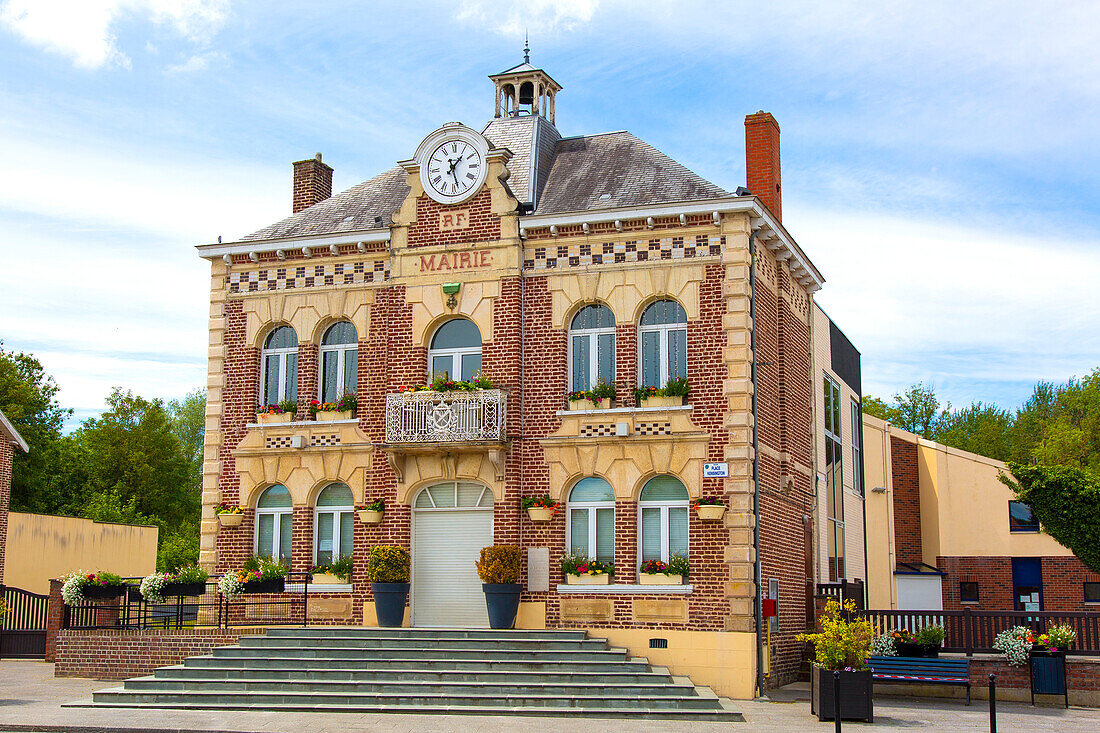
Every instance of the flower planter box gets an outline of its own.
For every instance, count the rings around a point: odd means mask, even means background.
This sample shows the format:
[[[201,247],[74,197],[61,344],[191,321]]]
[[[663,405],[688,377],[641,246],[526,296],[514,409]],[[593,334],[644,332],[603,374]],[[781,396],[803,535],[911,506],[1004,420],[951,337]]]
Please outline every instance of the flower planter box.
[[[248,594],[271,594],[284,592],[285,586],[285,580],[283,577],[264,581],[256,581],[243,584],[241,592]]]
[[[160,594],[165,597],[188,596],[200,596],[205,594],[206,590],[206,582],[182,583],[175,582],[165,584]]]
[[[120,597],[127,590],[127,585],[86,585],[82,587],[81,592],[84,598],[88,600],[95,600],[112,599]]]
[[[554,513],[554,509],[542,507],[529,507],[527,510],[528,515],[531,520],[535,522],[550,522]]]
[[[315,418],[318,421],[350,420],[355,418],[355,411],[317,411]]]
[[[899,657],[920,658],[938,658],[940,647],[939,645],[923,644],[912,642],[897,642],[895,646]]]
[[[587,399],[568,401],[568,409],[571,411],[596,410],[609,409],[614,407],[614,400],[610,399],[602,399],[599,404]]]
[[[643,400],[639,406],[645,408],[661,408],[678,407],[683,405],[684,396],[650,396]]]
[[[683,578],[682,575],[675,575],[660,573],[644,573],[639,573],[639,585],[682,585]]]
[[[608,585],[610,577],[608,573],[599,573],[597,574],[586,574],[582,575],[566,574],[566,585]]]
[[[697,510],[699,518],[704,521],[717,521],[722,519],[726,510],[726,505],[698,505]]]
[[[219,522],[222,527],[236,527],[241,525],[243,520],[243,514],[241,513],[234,514],[228,513],[221,513],[217,515]]]
[[[328,573],[313,573],[311,584],[316,585],[338,585],[347,584],[348,580],[340,576]]]
[[[365,524],[377,524],[381,523],[384,511],[368,510],[364,509],[357,512],[357,513],[361,522]]]
[[[1066,708],[1068,708],[1068,687],[1066,677],[1066,660],[1064,651],[1053,651],[1033,649],[1029,653],[1029,671],[1032,705],[1036,695],[1063,695]]]
[[[280,413],[276,414],[256,414],[256,422],[259,424],[265,424],[288,423],[292,421],[294,417],[293,414],[287,413]]]
[[[858,671],[840,671],[840,685],[839,694],[840,714],[842,720],[861,720],[873,724],[873,671],[869,669]],[[812,665],[812,676],[811,712],[817,715],[820,721],[835,720],[836,714],[837,702],[834,698],[834,672]]]

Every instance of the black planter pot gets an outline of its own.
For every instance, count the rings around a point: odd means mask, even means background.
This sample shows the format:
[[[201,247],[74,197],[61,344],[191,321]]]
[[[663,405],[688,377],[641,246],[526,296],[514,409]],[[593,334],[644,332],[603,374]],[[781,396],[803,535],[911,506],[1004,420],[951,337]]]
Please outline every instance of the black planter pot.
[[[938,657],[940,647],[937,645],[931,645],[912,642],[898,642],[895,644],[898,656],[915,658]]]
[[[164,597],[187,596],[199,596],[204,594],[206,590],[206,582],[183,583],[175,582],[166,584],[161,592]]]
[[[869,669],[858,671],[840,671],[840,712],[842,720],[861,720],[873,724],[873,671]],[[834,673],[830,670],[824,670],[814,665],[812,669],[812,686],[811,711],[822,721],[835,719],[836,701],[834,697]]]
[[[93,585],[87,585],[82,588],[82,594],[84,598],[90,600],[113,599],[122,596],[128,586],[124,585],[111,585],[107,586]]]
[[[277,578],[272,580],[248,582],[242,585],[242,593],[255,594],[267,594],[282,593],[285,588],[285,578]]]
[[[372,582],[371,587],[375,602],[377,621],[379,626],[395,628],[403,625],[406,604],[410,587],[410,583],[377,583]]]
[[[1030,681],[1032,704],[1036,695],[1060,695],[1064,697],[1066,707],[1068,707],[1068,688],[1066,676],[1065,651],[1051,651],[1043,649],[1037,649],[1033,647],[1029,654],[1029,661]]]
[[[509,629],[513,627],[517,616],[523,584],[495,584],[483,583],[483,590],[485,595],[490,628],[495,629]]]

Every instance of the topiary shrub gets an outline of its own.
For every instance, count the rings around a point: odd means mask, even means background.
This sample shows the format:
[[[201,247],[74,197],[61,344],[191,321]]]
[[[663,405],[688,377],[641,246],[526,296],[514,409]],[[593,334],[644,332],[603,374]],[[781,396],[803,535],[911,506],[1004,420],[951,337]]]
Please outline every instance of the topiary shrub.
[[[409,583],[410,567],[410,557],[407,549],[403,547],[394,545],[377,545],[371,548],[367,566],[367,572],[370,581],[376,583]]]
[[[481,549],[480,559],[475,563],[479,576],[484,583],[491,584],[514,584],[519,582],[521,570],[521,551],[518,546],[510,545],[494,545]]]

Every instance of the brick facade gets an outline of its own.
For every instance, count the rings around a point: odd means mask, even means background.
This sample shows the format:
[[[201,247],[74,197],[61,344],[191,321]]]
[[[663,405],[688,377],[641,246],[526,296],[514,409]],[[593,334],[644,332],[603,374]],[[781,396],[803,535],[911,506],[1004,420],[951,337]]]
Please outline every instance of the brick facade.
[[[332,192],[332,179],[333,169],[321,161],[321,155],[317,154],[316,158],[294,162],[292,212],[297,213],[330,197]]]
[[[892,464],[894,536],[896,559],[898,563],[921,563],[922,559],[920,489],[917,444],[891,435],[890,442]]]
[[[937,557],[937,566],[946,573],[943,582],[943,606],[945,610],[957,610],[967,607],[977,610],[1001,611],[1014,609],[1012,558],[1007,556],[969,557]],[[1085,604],[1083,583],[1088,582],[1100,582],[1100,574],[1093,572],[1075,556],[1046,556],[1041,558],[1042,588],[1042,610],[1046,612],[1074,612],[1099,610],[1096,604]],[[978,603],[962,603],[960,599],[960,582],[977,582],[979,590]]]
[[[262,629],[223,630],[209,629],[185,630],[62,630],[56,638],[56,651],[53,658],[55,676],[92,678],[102,680],[122,680],[151,674],[158,667],[179,664],[189,657],[207,654],[215,647],[236,644],[243,635],[262,633]]]

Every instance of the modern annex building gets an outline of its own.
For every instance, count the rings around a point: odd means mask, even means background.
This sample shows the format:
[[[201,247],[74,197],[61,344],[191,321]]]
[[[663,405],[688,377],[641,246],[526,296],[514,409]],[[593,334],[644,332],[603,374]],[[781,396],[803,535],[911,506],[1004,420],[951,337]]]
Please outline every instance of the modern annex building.
[[[771,683],[790,680],[799,668],[806,602],[814,497],[813,387],[810,364],[812,296],[824,279],[781,224],[779,126],[764,112],[746,117],[747,186],[732,194],[701,178],[628,132],[566,137],[555,126],[558,82],[526,62],[494,76],[493,118],[484,126],[443,123],[392,169],[331,197],[331,170],[319,157],[294,163],[294,214],[239,241],[198,247],[211,264],[210,343],[201,561],[218,572],[238,568],[249,554],[283,555],[297,572],[341,553],[355,558],[352,580],[309,606],[334,623],[375,623],[365,557],[375,543],[407,545],[413,562],[409,623],[415,626],[485,626],[484,597],[473,564],[481,547],[499,542],[520,545],[525,557],[523,601],[517,625],[529,628],[586,628],[729,696],[750,697],[759,671],[759,578],[775,580],[779,617],[772,636]],[[615,564],[607,586],[566,585],[558,563],[568,550]],[[640,585],[640,563],[686,553],[691,572],[681,585]],[[686,377],[691,392],[683,406],[646,406],[634,390]],[[494,388],[462,393],[409,391],[444,373],[450,378],[489,377]],[[571,409],[567,394],[612,382],[618,393],[612,409]],[[356,394],[354,419],[311,419],[309,400],[332,401],[345,392]],[[562,503],[548,523],[535,522],[520,508],[521,497],[546,495]],[[279,422],[258,422],[257,407],[295,399],[298,411]],[[221,527],[213,509],[223,500],[245,508],[240,527]],[[703,521],[692,503],[715,496],[728,508],[721,521]],[[381,524],[360,523],[353,511],[380,498],[386,506]]]

